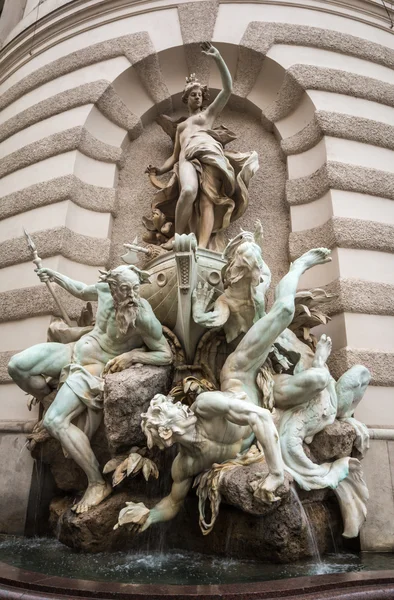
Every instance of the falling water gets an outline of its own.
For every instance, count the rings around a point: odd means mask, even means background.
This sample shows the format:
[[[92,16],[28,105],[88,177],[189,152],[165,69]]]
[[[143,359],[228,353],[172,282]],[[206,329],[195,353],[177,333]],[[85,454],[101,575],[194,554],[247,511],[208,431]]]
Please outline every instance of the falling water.
[[[331,524],[330,513],[328,509],[325,505],[326,504],[322,503],[323,509],[326,516],[331,536],[332,544],[333,549],[335,554],[339,554],[339,549],[336,540],[333,529]]]
[[[307,529],[310,549],[312,552],[313,557],[317,562],[322,563],[321,556],[318,547],[316,536],[314,531],[313,526],[304,507],[301,502],[297,492],[294,486],[291,486],[291,492],[297,503],[299,507],[302,519],[305,524]]]

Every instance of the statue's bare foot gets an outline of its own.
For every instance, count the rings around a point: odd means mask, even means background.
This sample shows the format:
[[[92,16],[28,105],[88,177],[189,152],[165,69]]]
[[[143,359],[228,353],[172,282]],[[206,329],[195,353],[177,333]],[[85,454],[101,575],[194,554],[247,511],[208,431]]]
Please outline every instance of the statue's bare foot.
[[[269,504],[280,500],[281,498],[275,495],[276,490],[284,483],[284,474],[277,475],[269,473],[262,482],[257,479],[265,475],[256,474],[257,478],[251,483],[251,485],[254,491],[254,496],[262,502]]]
[[[294,261],[293,266],[302,266],[303,272],[304,272],[312,267],[320,264],[324,264],[331,261],[331,250],[324,248],[317,248],[309,251],[305,253],[300,257]]]
[[[91,508],[101,503],[107,496],[111,494],[112,488],[110,484],[106,482],[100,483],[90,484],[86,490],[81,500],[77,503],[72,506],[71,510],[79,514],[86,512]]]
[[[317,344],[315,352],[315,358],[320,364],[324,365],[327,361],[327,360],[330,355],[332,348],[332,343],[331,338],[324,333],[320,338]]]

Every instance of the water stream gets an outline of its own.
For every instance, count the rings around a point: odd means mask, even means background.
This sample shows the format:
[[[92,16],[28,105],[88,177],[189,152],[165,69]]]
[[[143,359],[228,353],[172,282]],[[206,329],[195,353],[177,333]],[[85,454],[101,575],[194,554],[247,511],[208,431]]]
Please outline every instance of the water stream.
[[[291,486],[290,489],[292,495],[299,507],[302,519],[307,529],[309,544],[310,551],[315,561],[320,564],[322,563],[321,555],[320,554],[316,537],[313,525],[303,505],[300,500],[299,496],[294,486]]]

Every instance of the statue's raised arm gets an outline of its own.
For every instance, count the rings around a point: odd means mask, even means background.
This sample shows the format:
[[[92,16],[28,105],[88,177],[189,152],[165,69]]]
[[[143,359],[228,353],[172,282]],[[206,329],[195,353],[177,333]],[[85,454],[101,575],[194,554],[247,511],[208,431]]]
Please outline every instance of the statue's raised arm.
[[[232,80],[231,75],[227,66],[219,51],[208,42],[201,43],[202,52],[209,57],[211,57],[216,63],[219,70],[222,82],[223,88],[219,93],[215,100],[210,104],[206,111],[206,115],[214,121],[219,115],[227,103],[232,93]]]

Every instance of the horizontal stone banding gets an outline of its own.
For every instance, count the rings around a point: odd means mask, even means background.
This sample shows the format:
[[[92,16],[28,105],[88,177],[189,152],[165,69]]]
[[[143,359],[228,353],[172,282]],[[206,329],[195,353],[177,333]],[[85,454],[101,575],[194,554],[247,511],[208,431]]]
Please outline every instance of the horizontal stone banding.
[[[21,289],[11,290],[0,293],[0,300],[2,307],[2,311],[0,317],[0,322],[7,322],[34,317],[47,315],[62,316],[56,304],[47,288],[43,283],[36,286]],[[80,315],[82,309],[87,303],[76,298],[59,286],[54,284],[55,290],[63,305],[67,313],[71,319],[77,319]],[[99,273],[97,270],[97,281],[99,277]]]
[[[309,89],[338,93],[377,102],[394,108],[394,85],[372,78],[337,69],[308,65],[298,64],[292,66],[287,70],[275,101],[263,110],[265,117],[273,122],[279,121],[289,115],[299,102],[303,92]]]
[[[264,23],[255,21],[248,24],[239,46],[239,54],[236,75],[234,79],[234,93],[241,97],[246,97],[251,91],[259,73],[265,56],[275,44],[312,47],[356,57],[362,59],[394,69],[394,50],[379,44],[358,37],[343,33],[310,26],[284,23]]]
[[[310,175],[303,177],[286,181],[286,193],[287,201],[292,205],[306,204],[320,198],[331,189],[336,189],[346,191],[353,191],[394,200],[394,174],[384,171],[332,161],[328,161],[326,164]]]
[[[290,233],[289,241],[290,255],[292,260],[311,248],[322,247],[332,248],[336,247],[369,250],[394,253],[394,225],[365,220],[341,217],[334,216],[321,226],[314,228]]]
[[[153,45],[147,32],[139,32],[97,43],[71,53],[41,67],[25,77],[4,93],[0,99],[0,111],[4,108],[30,91],[37,88],[46,83],[74,71],[90,65],[120,56],[125,56],[136,69],[144,85],[148,89],[151,96],[157,103],[169,98],[169,93],[161,75],[158,59]],[[155,85],[149,89],[150,79],[144,81],[145,67],[139,63],[153,56],[149,62],[155,67]]]
[[[108,81],[102,80],[91,83],[84,84],[57,94],[39,102],[20,112],[16,115],[3,123],[0,130],[0,141],[3,141],[9,137],[22,130],[41,121],[66,111],[86,104],[95,104],[110,84]]]
[[[3,158],[0,164],[0,178],[9,174],[51,157],[71,151],[78,150],[84,154],[96,160],[104,162],[119,164],[122,153],[121,149],[107,144],[95,138],[81,126],[59,132],[23,147]]]
[[[322,139],[324,135],[366,143],[388,149],[394,150],[394,127],[381,122],[355,116],[324,111],[317,111],[313,119],[308,125],[295,135],[281,141],[281,148],[287,156],[304,152],[312,148]]]
[[[37,232],[33,236],[39,255],[42,259],[59,254],[69,259],[82,264],[93,266],[106,266],[109,261],[111,240],[90,237],[75,233],[66,227],[58,227]],[[32,258],[25,239],[21,237],[5,241],[0,244],[0,268],[29,261]]]
[[[362,364],[370,370],[372,377],[370,385],[379,386],[390,387],[394,386],[394,353],[377,351],[373,350],[355,349],[348,347],[344,347],[332,353],[328,361],[328,365],[334,378],[337,379],[347,370],[355,364]]]
[[[0,206],[0,220],[43,206],[63,201],[69,199],[80,207],[97,212],[108,212],[115,215],[115,189],[95,186],[82,182],[76,175],[66,175],[66,176],[55,178],[49,181],[36,184],[23,189],[3,197]]]
[[[336,295],[330,301],[321,305],[321,311],[332,316],[332,315],[344,312],[380,315],[390,316],[394,316],[394,285],[351,278],[340,278],[322,287],[328,293]]]

